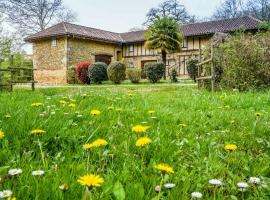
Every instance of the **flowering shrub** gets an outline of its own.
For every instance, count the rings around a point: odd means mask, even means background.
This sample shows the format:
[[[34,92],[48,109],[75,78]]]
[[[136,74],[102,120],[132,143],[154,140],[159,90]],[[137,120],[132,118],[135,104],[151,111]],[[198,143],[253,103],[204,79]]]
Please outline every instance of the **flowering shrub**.
[[[88,69],[91,64],[91,62],[89,61],[85,61],[83,62],[82,62],[78,64],[77,63],[76,73],[79,80],[84,84],[89,84],[90,82],[90,80],[88,76]]]

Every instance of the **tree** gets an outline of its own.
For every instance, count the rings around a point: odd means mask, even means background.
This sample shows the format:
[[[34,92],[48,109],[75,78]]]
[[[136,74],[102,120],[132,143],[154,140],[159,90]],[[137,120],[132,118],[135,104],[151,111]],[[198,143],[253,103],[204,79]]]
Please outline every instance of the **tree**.
[[[270,0],[249,0],[247,4],[246,5],[246,12],[250,15],[263,21],[270,23]]]
[[[177,21],[170,17],[164,17],[162,18],[158,17],[148,28],[147,32],[145,34],[146,41],[145,46],[145,48],[152,49],[161,50],[162,60],[166,67],[166,61],[167,53],[172,53],[181,49],[182,43],[182,37],[179,24],[178,25]]]
[[[147,14],[146,16],[147,18],[146,22],[143,24],[147,25],[153,23],[157,18],[170,17],[172,18],[180,24],[188,23],[189,22],[193,22],[195,18],[195,16],[190,16],[187,11],[184,5],[180,4],[181,3],[177,0],[165,0],[163,3],[159,4],[160,5],[156,8],[151,8]]]
[[[0,0],[0,7],[7,16],[8,22],[18,30],[22,35],[26,35],[41,31],[55,23],[64,20],[69,22],[74,21],[76,17],[74,13],[70,10],[63,6],[63,0]]]
[[[216,10],[213,15],[213,18],[216,19],[225,19],[238,17],[243,15],[243,1],[241,0],[225,0]]]

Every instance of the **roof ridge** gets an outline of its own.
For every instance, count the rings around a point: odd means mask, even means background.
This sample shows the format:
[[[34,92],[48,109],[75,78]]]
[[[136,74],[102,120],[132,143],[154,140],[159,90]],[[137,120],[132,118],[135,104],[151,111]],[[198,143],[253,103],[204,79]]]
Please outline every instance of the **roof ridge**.
[[[67,28],[65,24],[67,22],[62,22],[63,26],[65,30],[65,33],[68,34]]]

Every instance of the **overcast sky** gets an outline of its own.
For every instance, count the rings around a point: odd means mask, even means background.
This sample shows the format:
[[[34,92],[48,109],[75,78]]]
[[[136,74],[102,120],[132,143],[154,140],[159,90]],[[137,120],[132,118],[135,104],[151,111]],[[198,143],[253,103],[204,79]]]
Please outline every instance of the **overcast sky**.
[[[83,25],[95,28],[104,29],[109,31],[120,32],[125,32],[134,27],[139,27],[145,20],[145,16],[149,9],[158,5],[163,0],[64,0],[65,5],[74,10],[78,15],[78,19],[77,24]],[[190,14],[194,14],[203,17],[207,16],[211,16],[215,8],[219,5],[222,0],[180,0],[186,7]]]

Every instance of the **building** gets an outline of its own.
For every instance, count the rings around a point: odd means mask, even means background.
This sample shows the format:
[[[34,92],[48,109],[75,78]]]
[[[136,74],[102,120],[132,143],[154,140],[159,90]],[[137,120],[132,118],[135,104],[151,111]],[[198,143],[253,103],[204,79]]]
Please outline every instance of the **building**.
[[[155,62],[162,59],[159,51],[144,48],[145,39],[144,37],[145,31],[141,31],[122,33],[116,33],[63,22],[28,37],[24,40],[33,44],[33,62],[35,70],[35,79],[42,84],[63,84],[67,83],[67,68],[74,66],[83,61],[104,62],[108,64],[124,57],[129,67],[139,67],[144,68],[144,64],[148,62]],[[186,77],[187,75],[186,64],[188,59],[192,56],[198,56],[203,48],[207,45],[212,36],[217,32],[222,32],[231,33],[241,29],[252,32],[256,32],[259,28],[260,21],[250,16],[236,18],[183,25],[181,29],[183,37],[183,46],[181,51],[168,55],[167,71],[173,67],[177,70],[179,76]]]

